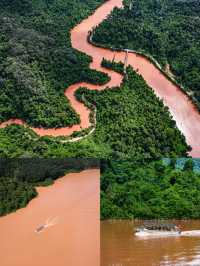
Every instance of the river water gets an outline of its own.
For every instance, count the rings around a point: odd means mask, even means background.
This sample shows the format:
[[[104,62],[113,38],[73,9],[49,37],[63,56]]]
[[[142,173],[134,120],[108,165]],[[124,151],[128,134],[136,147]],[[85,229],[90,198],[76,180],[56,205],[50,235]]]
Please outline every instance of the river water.
[[[200,266],[200,235],[194,236],[168,237],[144,238],[134,236],[134,229],[142,222],[124,221],[101,221],[101,266],[190,266]],[[196,230],[200,229],[200,220],[190,220],[186,221],[171,221],[180,226],[182,230]]]
[[[90,65],[90,68],[107,73],[111,79],[106,85],[100,86],[96,86],[85,82],[73,84],[65,90],[65,95],[69,100],[71,105],[80,116],[81,121],[80,125],[76,125],[69,127],[47,129],[43,128],[31,128],[40,136],[48,135],[55,136],[69,136],[75,131],[86,128],[90,126],[89,116],[90,110],[77,100],[73,93],[80,87],[86,87],[91,90],[102,90],[108,87],[119,86],[122,80],[122,76],[115,72],[101,67],[101,63],[103,58],[111,60],[115,57],[115,62],[124,61],[126,54],[125,52],[114,52],[108,49],[96,47],[90,44],[87,39],[89,31],[94,27],[98,26],[112,11],[116,7],[123,7],[122,0],[108,0],[94,12],[95,13],[76,26],[71,31],[71,42],[73,48],[87,54],[92,57],[93,61]],[[176,86],[171,82],[147,59],[135,53],[129,53],[128,62],[145,80],[159,98],[163,99],[165,105],[169,107],[170,112],[176,122],[177,126],[186,138],[187,143],[192,146],[192,152],[189,154],[194,157],[200,157],[200,114],[194,105],[178,86]],[[14,123],[26,125],[24,121],[17,119],[11,119],[1,124],[0,129]]]
[[[27,207],[4,217],[0,218],[0,266],[95,266],[100,266],[100,243],[99,200],[99,170],[95,169],[91,169],[76,173],[71,173],[62,178],[58,179],[52,186],[38,188],[39,196],[32,200]],[[46,228],[39,233],[34,232],[36,229],[47,222],[55,224]]]

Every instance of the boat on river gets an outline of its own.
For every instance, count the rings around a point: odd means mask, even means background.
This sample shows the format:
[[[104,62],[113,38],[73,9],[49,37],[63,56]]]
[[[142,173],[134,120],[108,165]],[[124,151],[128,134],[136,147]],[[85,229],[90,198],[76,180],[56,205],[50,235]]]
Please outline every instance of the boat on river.
[[[44,230],[46,226],[44,225],[39,226],[37,229],[36,227],[35,233],[40,233]]]
[[[181,235],[181,231],[179,227],[174,224],[170,224],[157,222],[149,222],[151,223],[146,223],[143,225],[137,228],[136,229],[135,235],[138,236],[179,236]]]
[[[36,228],[35,232],[38,233],[40,233],[45,229],[52,226],[56,225],[58,221],[58,217],[53,217],[55,218],[48,218],[46,222],[42,225],[40,225],[40,226]]]

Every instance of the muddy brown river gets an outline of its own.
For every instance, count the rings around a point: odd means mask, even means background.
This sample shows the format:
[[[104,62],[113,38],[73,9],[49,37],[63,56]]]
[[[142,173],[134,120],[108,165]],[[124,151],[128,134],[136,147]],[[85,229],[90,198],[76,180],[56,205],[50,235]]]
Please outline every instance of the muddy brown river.
[[[90,65],[90,68],[98,70],[108,74],[111,78],[110,82],[103,86],[96,86],[85,82],[73,84],[65,90],[65,95],[69,100],[71,105],[80,116],[81,121],[80,125],[76,125],[69,127],[47,129],[41,128],[31,128],[40,136],[48,135],[55,136],[70,136],[74,131],[78,131],[89,127],[90,123],[89,118],[90,110],[76,99],[74,95],[75,91],[80,87],[86,87],[91,90],[102,90],[108,87],[119,86],[122,80],[122,76],[115,72],[101,67],[101,64],[103,57],[111,61],[115,55],[115,62],[124,61],[126,55],[125,52],[115,52],[108,49],[99,48],[92,45],[87,41],[88,33],[92,28],[100,24],[112,11],[116,7],[123,7],[122,0],[111,0],[107,1],[95,11],[93,15],[84,20],[78,25],[71,30],[71,40],[73,48],[87,54],[92,57],[93,61]],[[185,137],[187,142],[192,148],[190,155],[194,157],[200,157],[200,115],[193,103],[189,99],[182,91],[179,87],[175,85],[171,82],[148,60],[142,56],[135,53],[129,53],[128,62],[133,68],[139,72],[146,81],[148,85],[152,88],[157,96],[163,100],[165,105],[169,107],[169,110],[178,127]],[[1,124],[0,128],[3,128],[11,124],[16,124],[27,125],[23,120],[13,118]]]
[[[190,266],[200,266],[200,235],[192,236],[183,236],[179,237],[175,236],[161,237],[137,237],[133,234],[135,227],[142,223],[130,221],[101,221],[101,266]],[[200,220],[190,220],[186,221],[172,221],[181,227],[181,230],[200,230]]]
[[[91,169],[76,173],[71,173],[62,178],[58,179],[52,186],[38,188],[39,196],[32,200],[27,207],[4,217],[0,218],[0,266],[95,266],[100,266],[100,248],[99,195],[99,170],[95,169]],[[36,233],[35,230],[45,224],[50,226],[43,229],[40,233]]]

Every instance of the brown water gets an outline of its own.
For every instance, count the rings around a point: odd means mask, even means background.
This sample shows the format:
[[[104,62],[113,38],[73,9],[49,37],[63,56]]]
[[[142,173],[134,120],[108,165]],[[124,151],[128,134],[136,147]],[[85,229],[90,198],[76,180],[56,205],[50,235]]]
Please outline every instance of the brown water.
[[[101,224],[101,266],[188,266],[186,265],[195,266],[200,266],[200,236],[187,236],[175,237],[175,236],[155,238],[144,238],[133,236],[134,228],[140,224],[139,222],[127,221],[103,221]],[[196,230],[200,229],[200,220],[196,221],[192,220],[186,221],[172,221],[181,227],[181,230]]]
[[[122,76],[114,72],[101,67],[101,62],[103,57],[111,61],[115,55],[115,62],[124,61],[125,57],[125,52],[114,52],[108,49],[99,48],[89,44],[87,40],[88,32],[94,27],[100,24],[111,12],[116,7],[122,7],[122,0],[109,0],[96,10],[94,14],[88,18],[84,20],[71,31],[71,37],[72,47],[91,56],[94,61],[90,64],[90,68],[98,70],[108,74],[111,78],[110,82],[103,86],[97,86],[86,83],[79,83],[71,85],[65,92],[65,96],[69,99],[71,105],[80,116],[81,121],[80,125],[75,125],[70,127],[46,129],[42,128],[32,128],[38,135],[42,136],[46,135],[57,136],[69,136],[75,131],[87,128],[91,125],[89,119],[90,110],[81,103],[76,100],[74,94],[77,89],[82,86],[92,90],[96,89],[101,91],[107,87],[119,86],[122,80]],[[169,107],[170,112],[176,122],[177,126],[186,138],[187,143],[192,146],[192,152],[189,154],[194,157],[200,157],[200,115],[193,103],[189,99],[181,90],[180,88],[171,82],[150,62],[145,58],[135,53],[129,53],[128,63],[143,76],[149,86],[152,87],[157,96],[163,99],[165,105]],[[1,128],[5,127],[11,124],[17,124],[26,125],[24,121],[17,119],[10,119],[0,125]]]
[[[39,196],[30,202],[27,207],[7,216],[0,218],[0,265],[3,266],[100,266],[100,243],[99,200],[99,184],[100,174],[98,169],[91,169],[78,173],[73,173],[69,174],[64,177],[57,180],[54,185],[48,187],[38,188]],[[54,222],[54,225],[46,228],[38,234],[34,231],[48,220]]]

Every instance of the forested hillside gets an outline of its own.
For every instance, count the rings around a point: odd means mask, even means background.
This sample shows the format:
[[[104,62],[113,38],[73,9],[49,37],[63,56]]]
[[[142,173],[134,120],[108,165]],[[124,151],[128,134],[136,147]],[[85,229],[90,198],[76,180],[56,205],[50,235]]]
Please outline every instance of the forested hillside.
[[[140,76],[129,67],[127,70],[128,79],[124,79],[124,82],[120,88],[107,89],[100,92],[90,91],[83,89],[79,90],[89,102],[93,103],[97,108],[97,128],[94,137],[96,143],[103,143],[110,148],[112,157],[119,158],[129,158],[127,157],[146,159],[159,158],[164,155],[167,156],[182,155],[186,154],[188,148],[185,142],[185,138],[177,128],[168,110],[153,92],[151,88],[147,85],[143,78]],[[120,71],[120,66],[116,65],[117,71]]]
[[[99,161],[95,159],[64,159],[60,160],[54,159],[19,159],[15,160],[1,159],[0,162],[0,216],[9,213],[18,209],[26,206],[29,201],[37,195],[36,186],[47,185],[52,184],[55,179],[64,175],[69,172],[77,172],[85,169],[92,168],[99,168]]]
[[[81,100],[83,95],[88,101],[96,106],[97,110],[97,124],[95,132],[90,136],[83,140],[78,142],[62,144],[59,140],[48,138],[47,137],[39,138],[30,130],[17,126],[12,126],[0,131],[1,142],[0,145],[0,155],[5,156],[14,157],[21,156],[25,157],[30,156],[55,157],[71,157],[128,158],[147,159],[151,160],[165,156],[185,156],[189,148],[186,143],[184,137],[177,128],[175,123],[172,119],[168,110],[147,85],[143,78],[131,69],[133,68],[127,68],[128,79],[125,79],[120,88],[107,89],[103,91],[92,91],[82,88],[77,91],[77,97]],[[111,67],[120,72],[124,67],[121,65],[117,65],[104,61],[104,66]]]
[[[92,13],[103,0],[84,1],[78,0],[33,0],[1,0],[0,3],[0,102],[0,122],[4,121],[10,118],[21,118],[29,124],[34,126],[53,127],[67,126],[79,123],[79,116],[73,111],[64,95],[64,90],[73,83],[80,81],[87,81],[95,83],[103,83],[108,80],[107,76],[101,73],[95,71],[89,70],[88,66],[91,59],[87,56],[71,49],[70,30],[85,17]]]
[[[70,43],[70,29],[95,9],[102,1],[71,1],[65,0],[53,1],[38,0],[30,1],[26,0],[20,1],[9,1],[1,1],[0,6],[1,34],[0,57],[1,78],[0,101],[0,122],[12,117],[23,118],[29,125],[49,127],[56,127],[78,123],[79,119],[67,102],[63,92],[68,85],[81,80],[96,83],[106,82],[108,76],[89,70],[88,66],[90,58],[72,49]],[[163,104],[154,94],[142,78],[129,67],[128,77],[120,88],[108,89],[101,92],[89,91],[84,88],[77,91],[77,96],[81,101],[83,96],[89,102],[95,105],[97,109],[97,125],[94,133],[82,141],[71,143],[62,143],[59,138],[44,137],[40,138],[28,128],[14,125],[4,129],[0,129],[0,156],[7,157],[29,157],[33,156],[48,157],[74,157],[123,158],[134,157],[138,159],[155,159],[164,156],[185,156],[190,149],[187,145],[184,137],[177,128],[169,113],[168,109]],[[124,66],[113,64],[104,60],[103,65],[108,68],[113,68],[117,71],[122,72]]]
[[[101,166],[101,218],[104,219],[115,218],[119,219],[134,218],[152,219],[185,218],[200,218],[200,207],[199,203],[200,199],[200,172],[193,171],[193,161],[191,160],[186,161],[182,170],[176,164],[176,160],[173,159],[169,165],[159,161],[149,163],[136,163],[134,160],[130,161],[123,161],[119,162],[115,161],[104,161]]]
[[[160,0],[134,0],[131,10],[129,4],[131,0],[125,0],[125,9],[115,9],[110,17],[106,20],[96,29],[93,40],[106,46],[111,46],[117,48],[127,48],[139,51],[152,55],[161,64],[164,69],[167,67],[167,72],[169,67],[179,83],[183,84],[186,88],[191,90],[200,104],[200,1],[196,1]]]

